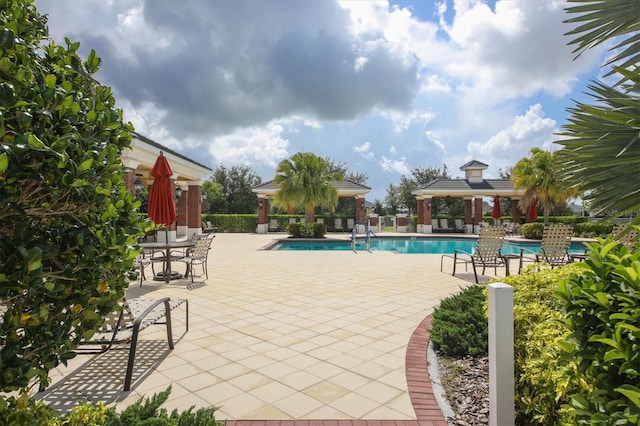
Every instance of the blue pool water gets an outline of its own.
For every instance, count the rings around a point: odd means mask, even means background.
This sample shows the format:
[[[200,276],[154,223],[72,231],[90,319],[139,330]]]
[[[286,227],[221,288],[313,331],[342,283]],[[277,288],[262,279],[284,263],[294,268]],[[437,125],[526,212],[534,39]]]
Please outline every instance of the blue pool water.
[[[456,249],[472,253],[476,244],[476,239],[458,238],[409,238],[371,238],[370,245],[370,251],[389,251],[406,254],[452,254]],[[324,251],[348,251],[352,249],[350,241],[328,240],[320,240],[318,241],[281,241],[271,248],[272,250],[301,251],[315,250]],[[502,254],[519,254],[522,248],[535,252],[539,251],[540,243],[535,242],[519,243],[506,240],[502,250]],[[582,253],[586,249],[583,243],[572,243],[569,252]],[[356,251],[366,251],[364,239],[358,239],[356,245]]]

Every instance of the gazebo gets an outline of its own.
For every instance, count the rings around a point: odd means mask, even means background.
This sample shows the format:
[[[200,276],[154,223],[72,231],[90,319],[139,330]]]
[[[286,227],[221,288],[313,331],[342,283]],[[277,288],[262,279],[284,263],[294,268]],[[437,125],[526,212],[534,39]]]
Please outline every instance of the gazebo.
[[[415,189],[412,193],[417,199],[417,232],[429,234],[433,232],[431,204],[432,199],[436,197],[456,197],[464,199],[464,220],[466,233],[478,232],[482,216],[483,197],[503,197],[510,198],[513,202],[512,214],[514,223],[519,223],[521,213],[517,201],[525,194],[523,189],[514,189],[509,179],[483,179],[483,172],[490,166],[479,161],[473,160],[460,167],[460,170],[465,172],[465,179],[437,179]]]
[[[371,190],[371,188],[345,179],[342,181],[334,181],[332,185],[337,189],[339,198],[346,198],[350,197],[355,198],[355,222],[365,222],[365,197]],[[252,191],[257,194],[259,203],[257,228],[256,232],[263,234],[268,232],[268,216],[270,204],[270,200],[279,189],[279,185],[271,181],[269,181],[253,188]]]
[[[123,152],[122,159],[127,171],[127,187],[132,193],[136,192],[137,187],[149,187],[153,182],[153,177],[149,174],[161,150],[167,158],[174,173],[172,180],[177,200],[177,222],[169,228],[168,237],[170,241],[175,240],[177,236],[190,236],[195,233],[201,232],[201,183],[205,180],[206,176],[212,174],[212,169],[189,158],[134,131],[130,149]]]

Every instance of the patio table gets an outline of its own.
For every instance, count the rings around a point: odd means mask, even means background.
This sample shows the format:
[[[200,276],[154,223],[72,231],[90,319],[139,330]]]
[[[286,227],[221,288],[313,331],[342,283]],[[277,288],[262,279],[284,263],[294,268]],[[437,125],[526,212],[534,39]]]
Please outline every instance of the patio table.
[[[194,246],[194,242],[189,240],[183,241],[158,242],[142,243],[138,243],[139,246],[144,249],[159,250],[165,250],[163,272],[154,275],[154,280],[160,281],[164,280],[166,284],[172,279],[178,279],[182,278],[182,274],[177,273],[172,273],[170,251],[177,248],[188,248]]]

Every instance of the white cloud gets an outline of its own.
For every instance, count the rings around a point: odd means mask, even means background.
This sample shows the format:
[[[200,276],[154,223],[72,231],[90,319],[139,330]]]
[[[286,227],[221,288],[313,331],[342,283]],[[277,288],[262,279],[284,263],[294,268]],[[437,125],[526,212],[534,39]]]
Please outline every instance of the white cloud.
[[[275,168],[278,162],[290,155],[287,150],[289,146],[289,141],[281,137],[284,128],[278,123],[269,123],[267,126],[244,128],[233,133],[214,138],[209,149],[210,154],[221,164],[239,164],[259,166],[264,165]]]
[[[353,148],[353,151],[357,153],[364,158],[368,160],[372,160],[375,156],[374,155],[370,150],[371,146],[370,142],[366,142],[361,145]]]
[[[410,176],[411,170],[407,163],[406,159],[403,157],[399,159],[393,159],[383,156],[379,162],[380,167],[385,171],[392,171],[397,173],[400,175]]]
[[[542,105],[538,104],[531,106],[524,115],[515,117],[510,126],[500,131],[485,142],[469,142],[468,151],[472,158],[483,158],[492,159],[491,169],[495,171],[499,168],[504,168],[514,165],[519,159],[527,157],[532,147],[539,147],[548,150],[552,148],[552,143],[556,139],[552,134],[558,130],[556,121],[545,117]]]

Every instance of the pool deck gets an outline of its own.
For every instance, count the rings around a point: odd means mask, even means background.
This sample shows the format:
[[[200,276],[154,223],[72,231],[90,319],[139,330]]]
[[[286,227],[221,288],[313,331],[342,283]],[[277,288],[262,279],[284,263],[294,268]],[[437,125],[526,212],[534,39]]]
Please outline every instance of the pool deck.
[[[191,329],[185,334],[184,311],[180,307],[173,314],[175,350],[168,350],[163,326],[148,328],[141,333],[131,392],[122,391],[127,351],[113,350],[98,356],[80,356],[52,372],[53,385],[38,397],[60,411],[66,411],[78,401],[104,401],[121,409],[144,396],[150,396],[172,385],[172,392],[164,407],[170,411],[175,408],[218,406],[216,419],[228,421],[229,425],[380,426],[447,425],[437,402],[427,370],[426,353],[430,315],[441,299],[473,283],[473,271],[462,272],[453,277],[445,263],[445,272],[440,272],[440,255],[396,254],[391,252],[311,251],[272,251],[260,250],[275,238],[282,238],[286,234],[217,234],[213,242],[208,267],[209,278],[196,277],[196,283],[183,279],[168,283],[146,280],[141,288],[133,281],[127,292],[128,297],[158,298],[165,296],[189,299]],[[347,233],[330,236],[347,239]]]

